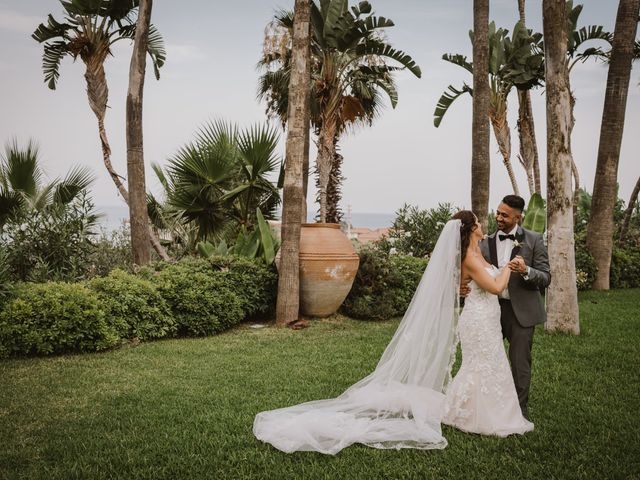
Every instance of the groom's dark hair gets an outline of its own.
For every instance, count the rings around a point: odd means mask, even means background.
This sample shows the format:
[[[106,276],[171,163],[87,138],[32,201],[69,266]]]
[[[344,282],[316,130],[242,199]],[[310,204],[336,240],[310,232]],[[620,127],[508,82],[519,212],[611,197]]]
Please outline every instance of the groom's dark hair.
[[[521,197],[517,195],[506,195],[502,200],[502,202],[512,208],[516,209],[522,213],[524,209],[525,205],[525,200]]]

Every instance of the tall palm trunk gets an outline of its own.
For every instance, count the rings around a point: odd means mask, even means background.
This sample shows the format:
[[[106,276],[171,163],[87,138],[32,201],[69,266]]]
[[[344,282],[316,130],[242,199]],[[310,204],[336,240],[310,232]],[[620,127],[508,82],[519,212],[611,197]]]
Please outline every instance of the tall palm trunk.
[[[338,151],[338,135],[334,140],[334,157],[331,167],[327,189],[327,223],[340,223],[342,219],[343,215],[339,205],[342,197],[341,186],[345,179],[341,170],[343,161],[343,157]]]
[[[302,218],[303,194],[303,167],[308,160],[310,110],[309,105],[310,57],[310,0],[295,0],[294,17],[291,74],[289,86],[288,129],[286,148],[286,164],[283,194],[283,207],[281,233],[282,241],[280,251],[278,291],[276,313],[276,324],[281,327],[299,319],[299,250],[301,223],[306,220]]]
[[[146,63],[146,55],[152,6],[152,0],[140,0],[137,23],[129,74],[129,84],[126,105],[127,172],[128,179],[132,254],[134,263],[138,265],[146,265],[150,262],[149,235],[149,220],[147,211],[142,122],[144,82]]]
[[[617,193],[617,179],[619,159],[624,126],[628,90],[634,50],[634,42],[640,9],[640,0],[620,0],[617,13],[608,74],[593,192],[591,212],[587,232],[587,247],[592,255],[598,268],[593,286],[597,290],[608,290],[610,286],[610,267],[613,244],[613,214]]]
[[[323,114],[318,141],[318,148],[316,162],[316,166],[319,206],[319,222],[323,223],[327,222],[328,206],[328,190],[331,172],[332,167],[335,155],[335,146],[334,141],[337,131],[337,123],[333,117],[331,109],[327,114]]]
[[[538,153],[532,107],[530,90],[518,90],[519,116],[517,125],[519,133],[520,147],[520,160],[527,175],[528,186],[530,194],[536,193],[541,194],[541,185]],[[526,28],[525,0],[518,0],[518,7],[520,20],[524,28]]]
[[[490,150],[489,113],[490,93],[488,73],[489,65],[489,42],[488,35],[489,13],[489,0],[474,0],[473,5],[474,28],[473,49],[473,88],[474,94],[472,100],[473,107],[472,132],[471,199],[472,208],[486,232],[488,223],[488,209],[490,186]]]
[[[506,99],[502,96],[493,94],[496,98],[490,103],[489,115],[497,143],[506,169],[515,195],[520,195],[519,189],[511,163],[511,134],[508,122],[507,115]]]
[[[573,209],[574,227],[577,220],[579,199],[580,199],[580,190],[581,186],[580,181],[580,177],[578,169],[572,154],[571,141],[572,134],[575,124],[575,118],[574,114],[576,101],[572,91],[571,92],[571,87],[569,86],[570,94],[569,142],[569,151],[571,154],[571,170],[574,182],[573,193]],[[569,84],[570,86],[570,78],[569,77]]]
[[[547,330],[579,334],[579,313],[575,275],[574,227],[572,212],[570,129],[570,119],[571,107],[568,72],[566,61],[567,41],[565,0],[543,0],[543,26],[545,42],[545,55],[546,67],[545,71],[547,124],[547,232],[550,267],[553,277],[547,296],[548,317],[546,325]]]
[[[530,94],[530,90],[518,90],[519,112],[519,116],[517,125],[519,133],[520,145],[520,161],[526,173],[529,192],[532,196],[533,193],[541,193],[541,186],[537,143],[535,135],[535,127],[532,112]]]
[[[124,178],[117,174],[111,162],[111,151],[104,123],[106,111],[108,95],[108,89],[104,67],[104,62],[108,53],[108,49],[106,47],[100,50],[92,52],[91,55],[81,56],[86,66],[85,78],[87,85],[87,94],[90,107],[94,113],[98,121],[99,134],[103,156],[103,161],[108,172],[125,202],[129,205],[129,195],[122,181]],[[151,242],[153,247],[161,258],[166,261],[170,259],[149,223],[148,228]]]
[[[629,227],[632,215],[636,205],[640,191],[640,177],[639,177],[633,190],[628,203],[627,207],[625,211],[622,225],[620,230],[619,239],[619,243],[623,244],[625,240]]]

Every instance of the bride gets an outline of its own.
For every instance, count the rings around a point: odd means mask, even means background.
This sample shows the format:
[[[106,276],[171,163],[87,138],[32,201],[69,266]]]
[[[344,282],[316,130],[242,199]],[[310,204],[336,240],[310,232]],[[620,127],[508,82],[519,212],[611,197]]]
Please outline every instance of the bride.
[[[445,448],[447,444],[441,430],[442,423],[473,433],[504,436],[533,430],[533,425],[522,416],[502,339],[498,294],[507,286],[510,274],[509,267],[500,271],[483,260],[478,244],[483,236],[482,229],[472,211],[459,211],[445,226],[410,304],[394,335],[373,372],[349,388],[337,398],[310,402],[256,414],[253,431],[257,438],[285,452],[306,451],[334,454],[355,442],[378,448],[413,448],[426,449]],[[471,279],[463,313],[458,317],[460,279]],[[459,337],[462,349],[462,364],[455,378],[450,377]]]

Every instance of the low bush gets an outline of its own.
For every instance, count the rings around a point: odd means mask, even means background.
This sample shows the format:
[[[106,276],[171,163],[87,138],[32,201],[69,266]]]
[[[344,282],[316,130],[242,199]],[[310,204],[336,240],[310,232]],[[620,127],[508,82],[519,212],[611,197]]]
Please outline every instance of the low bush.
[[[145,340],[161,338],[168,336],[173,336],[176,332],[176,325],[168,305],[156,287],[152,282],[117,269],[107,276],[93,279],[88,283],[89,288],[97,293],[106,316],[108,322],[114,326],[120,338]]]
[[[610,273],[610,284],[611,288],[635,288],[640,287],[640,250],[628,247],[623,249],[618,247],[614,247],[612,254],[611,268]]]
[[[178,326],[179,335],[198,336],[215,334],[223,331],[241,322],[245,317],[244,302],[241,298],[241,292],[236,293],[227,278],[226,271],[216,271],[206,262],[189,260],[176,263],[163,265],[151,278],[156,285],[160,293],[170,306]]]
[[[353,286],[342,307],[343,313],[354,318],[377,320],[384,320],[404,314],[411,300],[428,262],[426,258],[419,258],[403,255],[391,255],[374,248],[364,247],[359,251],[360,263]]]
[[[119,340],[116,329],[107,322],[97,294],[80,284],[72,284],[61,282],[51,282],[42,284],[24,283],[16,286],[12,297],[4,306],[0,314],[0,356],[7,356],[19,354],[42,354],[95,351],[102,350],[116,345]]]

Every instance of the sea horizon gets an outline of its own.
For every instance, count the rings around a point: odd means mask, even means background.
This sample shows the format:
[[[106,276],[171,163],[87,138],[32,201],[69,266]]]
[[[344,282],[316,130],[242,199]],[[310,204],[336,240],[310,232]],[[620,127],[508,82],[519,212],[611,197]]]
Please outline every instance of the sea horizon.
[[[351,224],[353,228],[365,228],[376,229],[390,227],[395,219],[395,213],[381,212],[351,212],[350,216],[351,220]],[[128,206],[110,205],[108,206],[96,206],[96,210],[101,216],[99,220],[100,225],[108,231],[113,231],[118,229],[124,222],[128,221],[129,215]],[[307,222],[314,224],[316,212],[308,212],[307,218]],[[342,219],[347,220],[347,212]]]

